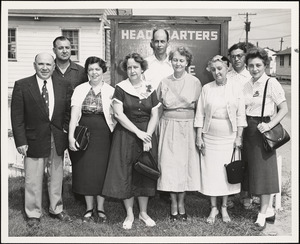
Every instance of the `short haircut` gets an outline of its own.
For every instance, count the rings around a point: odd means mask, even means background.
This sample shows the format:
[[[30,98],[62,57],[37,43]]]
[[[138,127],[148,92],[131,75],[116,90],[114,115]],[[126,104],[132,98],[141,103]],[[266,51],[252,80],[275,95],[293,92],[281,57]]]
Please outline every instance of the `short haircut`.
[[[186,57],[187,63],[187,67],[189,67],[190,66],[193,59],[193,56],[191,52],[188,48],[181,46],[179,47],[178,47],[174,50],[172,50],[169,54],[169,60],[171,61],[173,58],[175,52],[179,52],[179,54]]]
[[[152,37],[151,41],[154,41],[154,37],[155,33],[159,30],[163,30],[165,32],[167,39],[167,43],[169,40],[169,32],[165,29],[154,29],[152,33]]]
[[[248,50],[248,51],[245,58],[245,62],[248,66],[248,63],[249,59],[260,58],[263,62],[265,66],[269,65],[270,60],[269,59],[267,51],[266,51],[262,48],[258,47],[254,47],[254,48]]]
[[[89,65],[93,64],[98,63],[99,66],[102,70],[104,74],[107,70],[106,62],[100,58],[95,56],[90,56],[92,57],[88,57],[85,62],[85,72],[88,73],[88,69]]]
[[[120,66],[123,71],[127,72],[127,64],[129,59],[131,58],[135,60],[135,62],[140,63],[141,67],[141,68],[144,72],[148,67],[148,63],[140,54],[136,53],[133,53],[126,55],[122,62],[121,62]]]
[[[58,36],[60,37],[56,37],[53,42],[53,46],[55,49],[56,45],[56,41],[58,40],[63,41],[68,40],[70,43],[71,44],[70,38],[69,40],[67,37],[63,36]]]
[[[240,42],[238,43],[237,43],[231,46],[228,51],[228,55],[230,55],[233,50],[239,49],[243,50],[244,53],[247,53],[247,49],[249,49],[255,47],[253,44],[248,42],[248,48],[246,42]]]

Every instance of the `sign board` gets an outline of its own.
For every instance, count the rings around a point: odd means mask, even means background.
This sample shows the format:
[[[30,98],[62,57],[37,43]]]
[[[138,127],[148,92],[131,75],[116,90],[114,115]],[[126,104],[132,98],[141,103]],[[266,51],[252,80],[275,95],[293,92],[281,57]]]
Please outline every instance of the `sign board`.
[[[120,63],[127,54],[134,52],[138,53],[145,58],[153,54],[150,44],[153,29],[157,29],[162,28],[167,30],[170,35],[170,43],[168,51],[180,46],[184,46],[190,49],[193,55],[193,60],[188,72],[196,76],[200,80],[203,85],[213,80],[212,76],[206,69],[208,60],[215,55],[219,54],[227,56],[228,40],[228,22],[232,17],[193,17],[139,16],[107,16],[111,23],[111,85],[114,85],[127,78],[127,74],[120,69]]]

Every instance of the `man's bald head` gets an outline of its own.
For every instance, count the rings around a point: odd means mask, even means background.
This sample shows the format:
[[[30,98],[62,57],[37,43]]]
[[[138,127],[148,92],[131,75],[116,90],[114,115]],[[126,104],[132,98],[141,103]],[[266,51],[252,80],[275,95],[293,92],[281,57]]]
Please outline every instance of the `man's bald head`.
[[[42,79],[45,80],[46,80],[52,75],[55,68],[55,64],[54,59],[52,55],[48,53],[40,53],[35,56],[34,67],[36,71],[37,76]]]

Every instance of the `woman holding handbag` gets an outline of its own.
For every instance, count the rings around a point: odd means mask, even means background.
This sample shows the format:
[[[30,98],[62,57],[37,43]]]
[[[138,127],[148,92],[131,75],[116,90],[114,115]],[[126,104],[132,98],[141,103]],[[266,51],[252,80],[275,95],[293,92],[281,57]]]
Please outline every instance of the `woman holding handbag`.
[[[94,221],[93,204],[95,195],[97,200],[97,218],[99,222],[107,222],[107,217],[104,211],[104,203],[105,199],[102,193],[103,184],[107,167],[111,141],[111,133],[114,129],[116,122],[113,117],[113,112],[111,106],[111,98],[115,89],[109,85],[104,81],[103,76],[107,69],[106,64],[102,59],[93,56],[88,58],[85,63],[85,70],[90,80],[76,87],[71,99],[71,117],[69,127],[69,152],[72,164],[72,184],[73,192],[84,196],[86,204],[86,211],[83,216],[83,222]],[[86,150],[80,150],[78,143],[74,137],[75,128],[77,124],[87,127],[90,133],[90,139]]]
[[[148,215],[147,211],[148,201],[149,197],[154,196],[156,191],[156,181],[142,174],[134,169],[134,164],[137,160],[143,151],[151,151],[153,158],[157,160],[157,140],[154,132],[159,118],[158,109],[160,105],[155,89],[142,78],[142,74],[147,68],[147,61],[142,58],[138,53],[131,53],[126,56],[121,64],[121,68],[127,73],[128,79],[122,81],[116,85],[115,92],[113,96],[113,108],[115,117],[119,123],[118,123],[114,132],[108,167],[105,181],[103,189],[103,194],[107,196],[123,200],[127,214],[122,227],[125,229],[131,229],[134,221],[133,204],[134,206],[134,197],[138,197],[139,209],[139,219],[149,227],[152,227],[156,225],[155,221]]]
[[[200,188],[199,152],[195,144],[196,131],[194,127],[194,122],[196,105],[199,98],[202,86],[200,80],[187,72],[187,68],[191,65],[193,54],[185,47],[179,47],[170,53],[169,57],[174,71],[173,74],[163,79],[159,85],[158,90],[158,95],[159,99],[163,105],[163,110],[159,126],[159,167],[161,172],[161,176],[158,180],[158,190],[163,191],[170,192],[171,199],[170,214],[171,221],[178,220],[187,221],[187,213],[185,207],[185,199],[186,191],[198,191]]]
[[[263,146],[262,133],[268,131],[281,121],[287,113],[288,109],[284,91],[280,83],[274,78],[270,78],[265,72],[267,66],[269,62],[268,54],[263,48],[253,48],[248,51],[245,58],[248,69],[252,77],[250,81],[244,85],[244,90],[246,111],[248,126],[244,131],[243,144],[245,159],[248,163],[249,193],[260,196],[260,209],[255,224],[255,228],[262,230],[266,227],[266,222],[274,223],[275,219],[275,214],[273,208],[268,208],[271,194],[279,192],[279,186],[276,151],[266,152]],[[268,79],[268,84],[264,106],[264,117],[261,118],[264,89]]]
[[[242,146],[242,136],[243,130],[247,125],[246,121],[244,100],[241,83],[227,77],[230,63],[226,57],[219,55],[215,55],[208,63],[207,70],[211,72],[215,80],[204,85],[200,98],[198,102],[195,120],[195,127],[197,127],[197,135],[196,144],[201,152],[200,181],[201,186],[199,191],[203,194],[210,196],[211,210],[206,223],[213,224],[217,215],[219,214],[219,210],[217,206],[217,196],[222,197],[221,213],[223,222],[230,222],[231,220],[227,211],[227,201],[229,195],[239,193],[241,189],[241,183],[233,184],[229,184],[224,164],[230,163],[234,148],[238,148]]]

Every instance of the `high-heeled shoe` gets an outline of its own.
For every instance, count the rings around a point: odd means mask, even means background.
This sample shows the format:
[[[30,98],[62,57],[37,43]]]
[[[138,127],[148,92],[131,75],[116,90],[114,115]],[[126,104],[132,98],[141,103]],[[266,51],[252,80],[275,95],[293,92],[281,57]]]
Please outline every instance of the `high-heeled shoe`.
[[[266,227],[266,218],[265,216],[267,215],[259,213],[258,214],[257,219],[255,223],[254,224],[254,229],[260,231],[264,230]]]
[[[186,213],[182,214],[179,213],[179,219],[184,220],[182,221],[187,221],[187,214]]]
[[[226,210],[226,213],[227,211],[227,205],[222,205],[221,209],[222,207],[222,218],[223,222],[227,223],[232,221],[231,220],[228,214],[227,212],[226,214],[226,215],[223,214],[223,210]]]
[[[215,220],[216,217],[219,213],[219,211],[216,206],[211,206],[211,212],[209,216],[206,221],[207,223],[212,224],[216,221]],[[215,214],[212,214],[214,208],[215,212]]]
[[[177,214],[174,214],[170,213],[170,219],[171,221],[175,221],[178,220],[179,216],[177,212]]]
[[[146,226],[150,227],[154,227],[156,225],[155,221],[154,221],[149,217],[146,219],[143,218],[141,214],[139,214],[139,219],[146,224]]]
[[[274,224],[276,218],[276,214],[273,214],[275,215],[266,218],[266,222],[272,224]]]
[[[87,210],[84,214],[83,219],[82,218],[83,223],[94,221],[93,214],[93,209],[89,209],[91,210]],[[92,214],[90,216],[86,216],[90,213]]]
[[[123,229],[127,229],[125,230],[130,229],[132,228],[132,226],[134,219],[130,220],[131,219],[127,219],[127,216],[123,223],[123,227],[122,225]]]
[[[107,221],[107,217],[104,211],[100,210],[97,210],[98,216],[98,223],[106,223]],[[99,215],[101,214],[105,216],[103,216]]]

